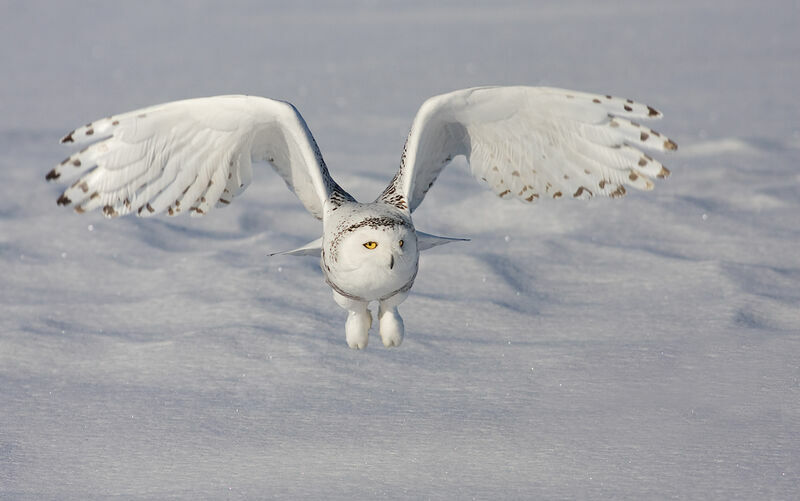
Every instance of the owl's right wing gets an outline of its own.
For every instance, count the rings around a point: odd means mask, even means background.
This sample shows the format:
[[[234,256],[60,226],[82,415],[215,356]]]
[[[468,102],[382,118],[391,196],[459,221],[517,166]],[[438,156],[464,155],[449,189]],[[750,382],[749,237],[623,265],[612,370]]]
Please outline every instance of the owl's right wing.
[[[108,218],[135,212],[142,217],[166,211],[170,216],[189,211],[193,216],[205,214],[213,207],[225,206],[248,185],[252,176],[251,161],[267,161],[273,166],[311,214],[321,220],[325,201],[331,198],[353,200],[330,176],[316,142],[302,117],[292,104],[262,97],[230,95],[175,101],[101,119],[76,129],[62,139],[62,143],[89,144],[85,148],[67,158],[46,175],[48,181],[80,176],[58,199],[58,205],[72,205],[78,213],[100,208]]]
[[[670,172],[659,162],[640,149],[673,150],[678,146],[666,137],[634,121],[660,118],[662,114],[651,107],[625,99],[554,88],[517,86],[513,87],[483,87],[459,90],[430,98],[420,108],[413,122],[402,157],[400,170],[379,199],[413,211],[422,201],[444,167],[456,156],[465,156],[475,177],[487,183],[498,196],[532,202],[540,198],[586,198],[596,195],[615,197],[625,194],[625,186],[648,190],[653,188],[652,178],[665,178]]]

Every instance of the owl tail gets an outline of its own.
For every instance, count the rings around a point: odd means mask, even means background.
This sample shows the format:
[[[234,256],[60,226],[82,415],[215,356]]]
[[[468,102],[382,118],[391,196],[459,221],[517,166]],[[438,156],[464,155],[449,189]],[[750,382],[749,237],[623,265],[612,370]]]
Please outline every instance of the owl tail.
[[[418,230],[416,232],[418,243],[418,250],[421,251],[429,249],[438,246],[453,242],[462,241],[469,241],[469,239],[436,236],[434,235],[425,233]]]
[[[315,256],[319,257],[322,249],[322,237],[319,238],[300,247],[292,250],[268,254],[269,257],[277,255],[309,256]]]

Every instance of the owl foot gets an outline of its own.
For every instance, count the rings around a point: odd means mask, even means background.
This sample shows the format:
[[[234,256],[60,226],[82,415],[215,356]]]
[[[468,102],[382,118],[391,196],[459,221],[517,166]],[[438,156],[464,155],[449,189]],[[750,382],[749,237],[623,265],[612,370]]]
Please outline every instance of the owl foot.
[[[384,300],[380,301],[378,314],[380,335],[385,347],[398,347],[402,342],[404,335],[404,323],[398,312],[397,308],[406,298],[409,292],[405,291],[394,295]]]
[[[404,335],[404,326],[403,321],[396,308],[384,311],[384,310],[379,311],[380,333],[384,346],[389,347],[398,347],[402,342]]]
[[[372,315],[370,309],[366,309],[359,311],[350,310],[345,324],[346,336],[346,340],[350,348],[355,349],[365,349],[368,343],[369,330],[372,323]]]
[[[362,349],[366,348],[368,341],[369,330],[372,324],[372,313],[367,307],[369,303],[343,296],[334,290],[333,297],[339,306],[348,311],[348,316],[345,325],[346,340],[350,348],[355,349]]]

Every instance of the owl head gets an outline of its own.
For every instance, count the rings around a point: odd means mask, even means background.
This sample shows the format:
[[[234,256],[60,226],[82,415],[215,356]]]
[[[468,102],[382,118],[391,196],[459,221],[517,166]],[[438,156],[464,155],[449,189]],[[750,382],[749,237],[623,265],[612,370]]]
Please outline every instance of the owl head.
[[[390,214],[372,214],[365,217],[348,217],[339,225],[332,238],[326,245],[324,257],[324,268],[330,282],[335,282],[338,287],[348,294],[366,299],[377,299],[395,292],[411,282],[416,275],[418,263],[417,237],[413,227],[407,219]]]
[[[416,268],[418,257],[416,236],[412,227],[402,220],[384,217],[368,217],[359,222],[352,225],[343,233],[339,243],[336,255],[336,260],[342,269],[368,269],[376,272],[399,273],[408,268]]]

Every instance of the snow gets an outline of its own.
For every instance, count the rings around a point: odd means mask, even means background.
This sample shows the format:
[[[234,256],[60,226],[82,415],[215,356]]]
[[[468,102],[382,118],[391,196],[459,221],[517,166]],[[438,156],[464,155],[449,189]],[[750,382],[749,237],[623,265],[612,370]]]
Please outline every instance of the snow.
[[[588,2],[565,2],[259,2],[83,3],[9,2],[0,7],[0,170],[0,453],[0,499],[184,498],[479,499],[586,498],[792,499],[800,490],[800,132],[798,4],[794,1]],[[665,112],[657,128],[678,142],[678,154],[660,157],[674,174],[650,193],[632,193],[620,200],[542,203],[534,207],[500,200],[468,178],[463,163],[447,168],[414,217],[421,231],[472,239],[425,252],[411,297],[400,307],[408,331],[400,349],[384,349],[374,331],[367,351],[350,351],[344,341],[344,312],[333,302],[314,259],[267,255],[316,239],[321,228],[274,174],[262,168],[242,198],[204,218],[105,219],[98,213],[79,216],[55,206],[60,187],[43,182],[45,174],[68,153],[56,141],[74,127],[103,116],[173,99],[244,92],[293,101],[311,126],[335,178],[358,198],[371,199],[387,184],[397,167],[403,141],[417,107],[430,95],[481,84],[551,85],[636,98]]]

